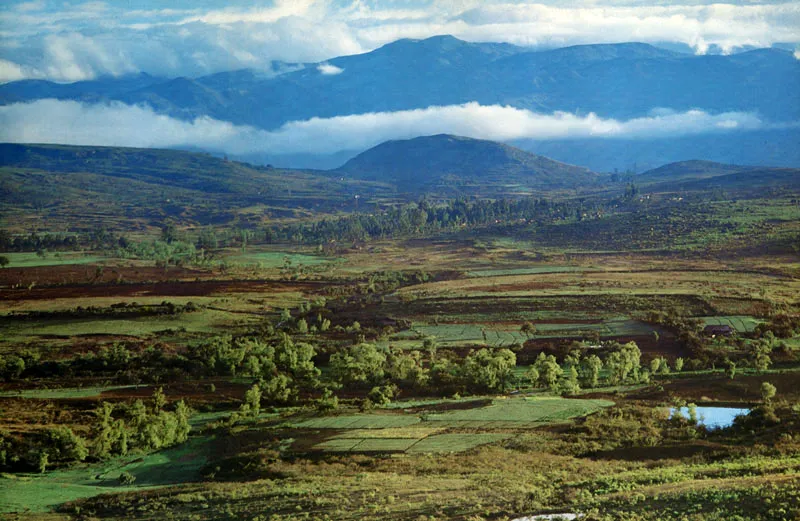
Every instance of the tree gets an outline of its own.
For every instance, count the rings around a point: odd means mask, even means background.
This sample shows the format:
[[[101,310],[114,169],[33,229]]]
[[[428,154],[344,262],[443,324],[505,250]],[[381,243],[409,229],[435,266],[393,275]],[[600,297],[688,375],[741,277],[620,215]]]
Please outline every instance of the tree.
[[[153,410],[157,413],[163,409],[167,402],[166,397],[163,391],[163,387],[157,387],[153,393],[152,398]]]
[[[676,372],[681,372],[684,366],[684,359],[680,357],[679,357],[675,359],[674,368]]]
[[[578,373],[574,365],[571,365],[565,373],[565,378],[560,382],[561,390],[564,394],[571,395],[575,394],[580,390],[580,386],[578,382]]]
[[[500,349],[494,352],[490,349],[485,348],[476,352],[470,353],[465,360],[464,373],[469,383],[475,386],[489,390],[505,390],[516,363],[516,356],[510,349]]]
[[[161,238],[164,242],[168,243],[172,243],[178,240],[178,234],[177,229],[174,223],[170,222],[166,222],[162,225],[161,232]]]
[[[753,367],[760,372],[766,371],[772,363],[772,361],[769,355],[772,351],[771,341],[762,339],[751,343],[751,356]]]
[[[602,360],[596,355],[592,354],[583,360],[581,373],[583,386],[592,388],[598,386],[600,372],[603,366]]]
[[[260,414],[261,408],[261,404],[262,392],[258,384],[254,384],[245,394],[245,398],[244,402],[240,408],[240,411],[244,414],[252,418],[256,418]]]
[[[376,386],[371,389],[367,396],[368,399],[374,404],[379,406],[388,405],[395,397],[397,393],[397,387],[393,385],[386,385],[382,386]]]
[[[2,255],[0,255],[0,268],[4,268],[11,263],[9,257]]]
[[[534,365],[539,374],[540,384],[546,386],[553,392],[557,391],[558,387],[558,382],[563,374],[563,370],[553,355],[545,355],[544,353],[540,353]]]
[[[535,366],[531,365],[527,370],[526,375],[532,387],[537,387],[539,383],[540,376],[539,372]]]
[[[101,406],[95,411],[97,422],[94,428],[95,433],[94,440],[94,452],[95,456],[102,459],[106,458],[110,455],[119,436],[119,431],[112,416],[114,408],[113,404],[106,402],[102,402]]]
[[[383,379],[387,358],[385,354],[379,351],[375,345],[364,343],[349,346],[346,350],[337,352],[330,357],[330,366],[333,376],[342,384],[376,383]]]
[[[528,321],[528,322],[523,323],[523,324],[520,329],[521,332],[526,335],[526,337],[530,338],[531,336],[536,334],[537,330],[535,325]]]
[[[612,385],[616,385],[630,381],[635,381],[639,376],[641,352],[635,342],[630,342],[620,346],[607,357],[605,364],[609,371],[609,378]]]
[[[287,403],[293,400],[297,392],[290,377],[284,374],[278,374],[269,380],[262,383],[261,387],[263,398],[271,402],[280,403]]]
[[[416,387],[423,387],[428,381],[428,370],[423,366],[421,353],[418,351],[413,351],[409,353],[403,353],[389,357],[389,367],[388,371],[392,379],[402,385]]]
[[[118,481],[121,486],[131,486],[136,481],[136,477],[128,471],[124,471],[118,476]]]
[[[177,401],[175,413],[177,422],[176,431],[176,442],[181,443],[188,439],[188,435],[191,430],[191,424],[189,423],[190,411],[188,407],[183,400]]]
[[[729,378],[733,380],[735,378],[737,367],[735,362],[730,360],[726,360],[725,363],[725,373]]]
[[[338,398],[329,388],[325,388],[320,399],[317,402],[316,408],[318,412],[324,413],[338,409],[339,403]]]
[[[297,322],[296,326],[299,333],[304,334],[308,333],[308,329],[309,330],[307,321],[303,318],[302,318],[297,321]]]
[[[48,451],[58,460],[66,460],[70,461],[75,460],[82,461],[87,457],[89,453],[84,439],[77,435],[68,426],[59,426],[50,429],[46,432]]]
[[[314,347],[309,344],[300,342],[295,344],[288,335],[283,333],[279,342],[274,349],[274,355],[275,365],[278,370],[283,371],[297,379],[315,381],[321,372],[315,366],[313,362],[313,358],[316,354]]]
[[[774,385],[769,382],[763,382],[761,386],[761,393],[762,399],[766,404],[770,404],[772,400],[776,395],[778,389]]]

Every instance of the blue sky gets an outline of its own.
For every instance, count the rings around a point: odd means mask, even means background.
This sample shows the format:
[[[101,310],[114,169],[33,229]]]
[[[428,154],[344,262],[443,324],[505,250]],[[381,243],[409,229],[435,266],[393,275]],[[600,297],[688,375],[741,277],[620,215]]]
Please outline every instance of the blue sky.
[[[41,78],[65,82],[143,72],[165,76],[194,76],[241,68],[268,69],[272,61],[317,62],[341,55],[365,52],[402,37],[422,38],[438,34],[451,34],[469,41],[501,41],[536,47],[627,41],[679,44],[694,52],[735,52],[743,48],[771,46],[778,43],[796,46],[800,40],[800,3],[796,2],[685,0],[678,2],[644,2],[632,0],[537,1],[419,0],[372,1],[362,0],[279,0],[264,2],[233,0],[221,2],[211,0],[135,1],[14,0],[4,2],[0,12],[0,82],[29,78]]]

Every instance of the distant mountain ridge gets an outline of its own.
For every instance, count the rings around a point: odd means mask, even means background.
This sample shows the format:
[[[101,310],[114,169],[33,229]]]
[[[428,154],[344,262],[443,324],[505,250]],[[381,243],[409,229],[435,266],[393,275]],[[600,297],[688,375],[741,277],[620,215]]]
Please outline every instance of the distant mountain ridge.
[[[766,123],[794,123],[800,121],[800,96],[790,94],[800,91],[800,63],[789,50],[774,48],[753,50],[731,55],[696,56],[639,43],[583,45],[541,51],[503,43],[469,43],[448,35],[419,40],[405,39],[392,42],[365,54],[336,57],[323,62],[342,70],[337,74],[325,74],[321,64],[275,62],[268,71],[244,69],[194,78],[158,78],[143,74],[67,84],[28,80],[0,85],[0,105],[50,98],[96,103],[118,101],[133,105],[148,105],[159,113],[186,120],[207,116],[224,121],[273,131],[288,122],[375,112],[387,112],[477,102],[483,105],[504,105],[546,114],[561,111],[623,120],[651,116],[654,109],[665,108],[680,111],[699,109],[716,114],[729,111],[755,113]],[[545,156],[606,171],[642,165],[652,166],[691,157],[727,162],[800,166],[800,129],[790,126],[661,138],[600,139],[520,140],[514,145]],[[301,154],[280,157],[280,151],[253,152],[246,160],[287,166],[332,167],[342,158]],[[351,157],[360,150],[336,152]]]
[[[800,91],[800,63],[788,50],[762,49],[726,56],[693,56],[638,43],[584,45],[541,51],[500,43],[469,43],[450,36],[440,36],[419,40],[400,39],[367,53],[330,59],[325,62],[343,70],[342,74],[326,75],[314,64],[274,64],[271,71],[240,70],[197,78],[163,79],[143,75],[61,85],[48,82],[13,82],[0,86],[0,104],[44,98],[107,100],[150,104],[160,112],[185,119],[203,115],[272,130],[289,121],[380,111],[392,111],[470,102],[507,105],[544,112],[563,111],[595,112],[604,117],[627,118],[645,115],[654,108],[755,111],[773,120],[800,120],[800,97],[787,94]]]
[[[635,176],[636,181],[641,182],[675,181],[688,178],[695,179],[700,179],[741,172],[753,169],[757,167],[726,164],[704,160],[688,160],[670,163],[654,169],[652,169]]]
[[[774,168],[759,166],[732,165],[700,160],[690,160],[667,164],[633,177],[634,182],[648,186],[648,189],[671,190],[743,189],[760,187],[777,186],[800,188],[800,169],[794,168]]]
[[[402,191],[446,191],[460,186],[465,187],[476,185],[473,191],[488,190],[500,190],[504,187],[522,189],[556,189],[573,187],[595,182],[599,176],[586,168],[566,164],[497,142],[443,134],[403,140],[387,141],[360,154],[335,171],[361,180],[378,181],[395,184]]]

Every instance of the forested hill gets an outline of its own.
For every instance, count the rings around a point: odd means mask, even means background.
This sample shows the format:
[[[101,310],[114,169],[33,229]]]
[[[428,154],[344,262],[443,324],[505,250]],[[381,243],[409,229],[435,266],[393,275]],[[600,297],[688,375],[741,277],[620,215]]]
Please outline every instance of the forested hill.
[[[35,219],[83,225],[104,218],[109,226],[120,221],[150,223],[169,217],[189,223],[203,224],[225,222],[235,218],[253,222],[281,216],[292,217],[299,210],[352,210],[353,194],[374,195],[394,193],[394,188],[383,184],[336,178],[317,172],[256,166],[215,157],[208,154],[171,150],[83,146],[0,144],[0,211],[7,215],[25,215]],[[242,216],[237,216],[244,208],[251,208]]]
[[[360,154],[335,171],[357,179],[387,182],[397,185],[401,191],[447,191],[460,188],[466,191],[471,187],[477,192],[494,188],[501,192],[504,186],[507,190],[550,189],[570,188],[593,183],[598,179],[598,175],[586,168],[563,163],[529,153],[514,147],[491,141],[442,134],[405,140],[387,141]]]

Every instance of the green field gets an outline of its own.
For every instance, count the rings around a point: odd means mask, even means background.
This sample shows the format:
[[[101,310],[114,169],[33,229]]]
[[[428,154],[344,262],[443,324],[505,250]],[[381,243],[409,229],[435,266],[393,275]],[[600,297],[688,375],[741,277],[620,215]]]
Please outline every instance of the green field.
[[[460,452],[485,444],[503,440],[509,438],[511,434],[497,433],[450,433],[448,434],[438,434],[416,438],[354,438],[338,437],[324,441],[314,446],[314,449],[326,452],[354,452],[361,453],[382,452],[389,453],[394,452],[425,453]]]
[[[233,325],[243,320],[243,315],[209,309],[205,309],[196,312],[184,313],[177,316],[152,316],[133,318],[101,319],[103,318],[34,320],[16,323],[6,322],[0,325],[0,335],[6,340],[21,340],[26,338],[51,336],[56,337],[67,336],[106,335],[131,336],[147,336],[159,332],[184,328],[188,332],[211,332],[218,327]]]
[[[316,429],[381,429],[403,427],[409,426],[421,422],[420,418],[416,416],[406,415],[390,415],[364,414],[362,415],[348,415],[328,417],[313,418],[297,422],[294,422],[290,425],[295,428]]]
[[[212,437],[193,437],[182,445],[157,452],[138,456],[134,454],[97,463],[77,465],[68,469],[51,471],[44,474],[0,475],[0,512],[18,512],[26,510],[33,512],[47,512],[63,502],[105,494],[139,490],[145,490],[198,479],[199,471],[213,453],[211,447]],[[137,478],[133,486],[121,486],[117,477],[123,472],[128,472]]]
[[[628,319],[616,319],[599,322],[563,324],[559,323],[535,322],[537,331],[534,335],[528,336],[520,331],[521,324],[488,324],[474,323],[452,324],[431,324],[415,323],[410,330],[393,336],[391,340],[402,340],[418,337],[434,337],[441,345],[450,345],[462,343],[486,344],[495,347],[507,347],[517,343],[523,343],[530,338],[580,338],[596,331],[602,336],[630,336],[651,334],[653,330],[652,326],[640,321]]]
[[[90,398],[99,396],[104,392],[125,389],[135,388],[138,386],[132,385],[125,385],[123,386],[114,386],[75,388],[41,389],[31,389],[8,391],[4,391],[0,392],[0,397],[8,397],[45,400],[54,399]]]
[[[749,316],[722,316],[700,317],[704,324],[705,325],[727,325],[735,329],[739,333],[751,333],[762,321]]]
[[[497,399],[489,406],[471,409],[449,411],[444,413],[426,415],[423,420],[430,423],[462,428],[493,428],[533,426],[539,424],[558,422],[591,414],[603,408],[613,406],[614,402],[606,400],[584,399],[570,399],[551,397],[516,397],[518,398]]]
[[[7,257],[10,261],[8,268],[25,268],[51,266],[66,265],[97,263],[107,259],[104,257],[87,254],[83,252],[67,252],[47,253],[44,257],[32,252],[11,252],[7,253],[0,253],[0,255]]]
[[[598,271],[591,268],[576,266],[536,266],[538,267],[496,269],[474,270],[465,273],[469,277],[489,277],[515,275],[528,275],[537,274],[560,273],[580,272],[591,271]]]
[[[326,264],[338,261],[339,259],[314,255],[279,251],[249,251],[244,253],[239,252],[225,256],[225,259],[230,262],[243,265],[254,265],[264,268],[280,268],[287,264],[287,259],[291,266],[295,267],[300,266],[313,266]]]

